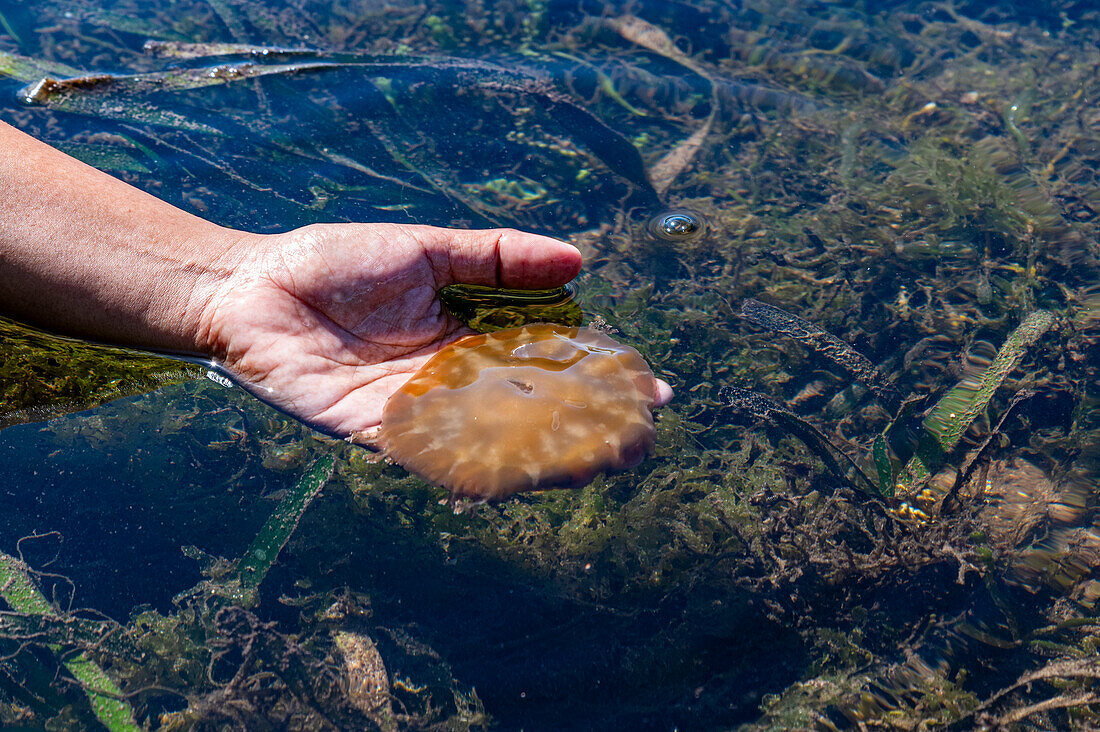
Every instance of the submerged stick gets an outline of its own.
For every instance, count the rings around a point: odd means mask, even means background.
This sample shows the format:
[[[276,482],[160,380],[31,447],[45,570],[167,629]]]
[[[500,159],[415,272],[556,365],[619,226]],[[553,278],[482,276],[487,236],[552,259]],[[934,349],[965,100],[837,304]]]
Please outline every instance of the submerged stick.
[[[61,662],[76,679],[87,696],[93,711],[100,722],[112,732],[137,732],[142,729],[135,720],[131,707],[123,697],[121,689],[84,651]],[[0,551],[0,595],[14,611],[21,613],[44,616],[57,616],[55,609],[33,582],[29,569],[25,563]],[[60,657],[62,646],[55,644],[47,644],[51,651]]]

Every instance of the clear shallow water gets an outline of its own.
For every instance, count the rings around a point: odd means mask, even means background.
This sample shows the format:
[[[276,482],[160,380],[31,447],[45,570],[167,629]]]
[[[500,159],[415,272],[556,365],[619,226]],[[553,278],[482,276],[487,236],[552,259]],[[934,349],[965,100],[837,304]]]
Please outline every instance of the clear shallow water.
[[[579,298],[589,318],[601,317],[678,389],[662,414],[657,455],[636,470],[576,492],[527,497],[456,517],[438,503],[440,493],[339,443],[320,439],[237,392],[195,379],[50,422],[0,431],[0,550],[72,580],[76,604],[109,615],[146,655],[143,665],[108,648],[97,655],[149,724],[333,726],[354,729],[386,717],[346,692],[350,651],[338,649],[341,632],[373,639],[402,723],[482,725],[487,715],[505,729],[842,727],[858,720],[931,727],[1015,718],[1040,729],[1094,720],[1085,660],[1094,652],[1097,329],[1097,19],[1085,3],[1044,5],[896,3],[873,13],[843,4],[740,3],[345,5],[189,3],[3,5],[4,119],[183,207],[227,225],[268,232],[316,221],[390,221],[462,226],[511,225],[573,239],[587,255]],[[1029,312],[1052,312],[1055,326],[1028,347],[920,501],[896,488],[907,440],[921,420],[872,393],[811,340],[736,314],[753,297],[823,328],[863,354],[921,415],[958,383],[978,384]],[[336,455],[336,465],[242,619],[222,613],[217,589],[172,599],[221,571],[182,546],[235,561],[317,456]],[[4,723],[93,722],[80,694],[52,680],[51,656],[24,653],[0,668]],[[686,206],[706,220],[705,236],[676,243],[652,238],[645,225],[655,213]],[[86,72],[123,75],[75,94],[31,95],[37,80]],[[764,419],[726,388],[755,390],[791,411]],[[246,660],[246,625],[270,620],[263,652]],[[873,443],[885,432],[895,453],[884,485]],[[952,511],[940,505],[959,471],[970,471]],[[1029,672],[1050,678],[995,698]],[[111,360],[82,358],[80,370],[111,372]],[[7,351],[5,365],[37,358],[34,350]],[[870,478],[843,470],[843,452]],[[170,42],[266,47],[172,46]]]

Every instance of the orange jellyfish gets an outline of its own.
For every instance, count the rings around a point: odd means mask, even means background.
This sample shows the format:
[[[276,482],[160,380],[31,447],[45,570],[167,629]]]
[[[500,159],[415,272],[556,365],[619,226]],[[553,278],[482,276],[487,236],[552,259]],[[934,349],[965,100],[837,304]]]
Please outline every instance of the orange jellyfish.
[[[655,429],[652,413],[657,386],[652,372],[638,351],[592,329],[537,324],[463,338],[442,349],[385,403],[378,440],[388,457],[420,477],[449,489],[452,499],[499,500],[521,491],[584,486],[601,472],[631,469],[654,449]]]

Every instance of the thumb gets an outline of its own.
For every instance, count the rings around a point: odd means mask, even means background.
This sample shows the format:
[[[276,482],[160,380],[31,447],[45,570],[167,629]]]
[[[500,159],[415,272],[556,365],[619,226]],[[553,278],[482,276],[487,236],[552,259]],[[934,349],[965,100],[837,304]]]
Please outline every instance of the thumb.
[[[570,244],[549,237],[509,229],[461,230],[422,226],[413,232],[440,279],[439,285],[459,283],[522,289],[541,289],[561,286],[573,279],[580,271],[582,260],[580,252]]]

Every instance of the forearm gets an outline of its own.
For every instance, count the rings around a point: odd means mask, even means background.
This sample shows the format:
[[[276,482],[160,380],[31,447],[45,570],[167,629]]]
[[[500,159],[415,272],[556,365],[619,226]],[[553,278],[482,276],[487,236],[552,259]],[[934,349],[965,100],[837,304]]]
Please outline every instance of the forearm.
[[[0,313],[55,331],[105,342],[164,351],[199,354],[205,349],[201,323],[206,302],[219,280],[229,275],[230,251],[243,235],[196,217],[66,155],[0,122]]]

